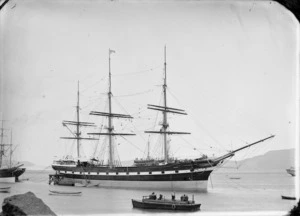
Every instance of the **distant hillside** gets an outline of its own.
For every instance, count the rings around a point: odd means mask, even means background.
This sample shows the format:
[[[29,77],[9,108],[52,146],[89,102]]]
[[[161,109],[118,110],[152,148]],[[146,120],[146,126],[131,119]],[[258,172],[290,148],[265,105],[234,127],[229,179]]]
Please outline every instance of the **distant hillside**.
[[[17,162],[20,164],[24,164],[24,167],[30,167],[36,165],[34,163],[27,161],[21,161]]]
[[[51,167],[49,166],[41,165],[37,165],[31,162],[27,161],[13,161],[14,166],[15,165],[22,164],[24,165],[22,167],[26,168],[28,170],[40,170],[51,169]]]
[[[287,149],[283,150],[276,150],[270,151],[262,155],[236,162],[231,160],[225,164],[224,169],[226,169],[226,167],[236,168],[238,165],[238,171],[247,172],[247,171],[252,172],[273,172],[284,171],[295,164],[295,149]]]

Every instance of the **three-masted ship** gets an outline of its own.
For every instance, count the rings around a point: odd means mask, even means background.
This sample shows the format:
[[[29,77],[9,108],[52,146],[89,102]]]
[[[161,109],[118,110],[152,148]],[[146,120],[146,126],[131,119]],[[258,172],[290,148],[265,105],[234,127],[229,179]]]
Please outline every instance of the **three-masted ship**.
[[[94,158],[89,161],[83,161],[72,159],[55,160],[52,166],[56,173],[50,176],[50,184],[53,180],[55,184],[67,184],[74,185],[78,184],[89,185],[98,185],[99,187],[130,188],[134,189],[141,188],[148,189],[153,188],[163,190],[182,190],[203,191],[207,190],[207,182],[212,171],[223,163],[227,159],[233,157],[235,153],[251,146],[265,141],[274,137],[274,135],[265,138],[232,151],[219,157],[211,157],[204,156],[200,158],[179,160],[170,157],[168,145],[168,136],[176,134],[181,135],[189,134],[188,132],[170,131],[168,119],[168,114],[188,115],[185,110],[171,107],[167,105],[167,76],[166,49],[165,47],[164,58],[164,82],[162,86],[163,94],[163,105],[156,105],[148,104],[148,108],[155,111],[162,112],[163,116],[161,129],[157,131],[145,131],[146,133],[163,135],[163,146],[164,158],[159,160],[148,157],[144,159],[134,160],[133,166],[121,166],[115,162],[114,155],[113,138],[116,136],[131,136],[136,134],[126,133],[119,133],[114,130],[112,118],[124,118],[131,119],[132,116],[125,114],[113,113],[111,99],[112,95],[111,86],[111,77],[110,56],[113,51],[109,49],[109,77],[108,100],[108,112],[91,111],[90,115],[102,116],[107,118],[106,132],[96,133],[87,133],[94,136],[94,138],[88,138],[81,137],[80,126],[89,127],[95,125],[92,123],[79,121],[79,91],[78,89],[77,116],[77,121],[64,121],[63,124],[76,126],[76,131],[73,137],[64,137],[67,139],[75,139],[77,142],[77,156],[80,157],[79,150],[80,141],[85,140],[97,139],[95,136],[108,136],[109,150],[108,164],[100,163]]]
[[[4,128],[3,123],[4,125],[4,120],[1,120],[2,122],[0,130],[0,178],[0,182],[15,182],[19,181],[19,176],[20,176],[24,173],[26,169],[22,168],[23,164],[13,165],[12,158],[13,152],[12,135],[12,131],[13,130]],[[6,143],[4,138],[5,137],[9,136],[9,133],[5,133],[5,131],[10,131],[10,141],[9,142],[6,138]],[[5,158],[9,160],[6,160],[7,164],[3,163]]]

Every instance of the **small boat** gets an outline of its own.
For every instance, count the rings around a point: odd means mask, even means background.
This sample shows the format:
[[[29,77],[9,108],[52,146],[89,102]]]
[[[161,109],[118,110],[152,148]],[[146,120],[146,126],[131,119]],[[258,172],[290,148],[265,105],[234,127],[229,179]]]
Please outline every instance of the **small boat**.
[[[181,200],[175,200],[175,195],[176,194],[172,195],[172,199],[166,199],[161,195],[157,198],[155,194],[153,192],[151,195],[147,196],[143,196],[142,200],[136,200],[132,199],[132,203],[134,208],[151,209],[171,210],[176,211],[174,210],[185,211],[195,211],[200,210],[200,208],[201,204],[196,204],[194,200],[194,195],[192,200],[190,201],[188,200],[188,196],[185,195],[181,196]]]
[[[12,187],[2,187],[1,189],[0,187],[0,192],[3,193],[9,193],[11,188]]]
[[[3,123],[4,125],[4,120],[0,120],[0,122],[2,122],[0,129],[1,132],[0,135],[0,182],[4,183],[11,182],[9,183],[18,182],[19,180],[19,176],[20,176],[24,173],[26,169],[22,168],[23,164],[13,164],[12,160],[13,158],[13,154],[14,150],[12,140],[12,129],[4,128]],[[4,132],[6,131],[10,131],[10,135]]]
[[[242,178],[239,177],[230,177],[230,179],[232,179],[237,180]]]
[[[83,194],[81,193],[83,192],[75,192],[61,191],[55,191],[49,190],[50,193],[48,194],[53,195],[74,195],[72,196],[76,195],[74,196],[79,195]]]
[[[296,200],[296,197],[284,196],[282,194],[281,198],[282,196],[282,199],[292,200]]]
[[[286,169],[287,173],[291,175],[291,176],[295,176],[295,168],[293,167],[288,168],[290,169]]]

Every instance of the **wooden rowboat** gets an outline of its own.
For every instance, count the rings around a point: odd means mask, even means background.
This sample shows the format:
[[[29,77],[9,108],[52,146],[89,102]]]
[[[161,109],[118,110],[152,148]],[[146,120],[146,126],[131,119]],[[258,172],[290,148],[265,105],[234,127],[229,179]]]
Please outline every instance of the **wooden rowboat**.
[[[78,195],[80,195],[83,193],[81,192],[76,192],[62,191],[57,191],[49,190],[51,196],[52,195],[74,195],[72,196],[76,195],[74,196]]]
[[[9,193],[11,188],[12,187],[2,187],[1,189],[0,187],[0,192],[5,193]]]

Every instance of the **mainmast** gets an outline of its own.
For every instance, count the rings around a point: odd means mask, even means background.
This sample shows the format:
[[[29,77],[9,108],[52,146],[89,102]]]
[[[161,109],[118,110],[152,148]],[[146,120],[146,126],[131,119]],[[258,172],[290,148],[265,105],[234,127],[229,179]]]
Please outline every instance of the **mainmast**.
[[[79,116],[79,82],[78,80],[77,96],[77,104],[76,109],[77,119],[77,123],[80,121]],[[79,139],[76,140],[77,144],[77,158],[80,158],[80,139]],[[76,127],[76,137],[80,138],[78,137],[80,137],[80,129],[79,124],[77,124]]]
[[[109,49],[109,77],[108,94],[108,98],[109,108],[108,113],[104,112],[92,111],[91,110],[90,115],[94,115],[107,117],[108,119],[107,133],[89,133],[87,134],[94,135],[107,135],[109,138],[109,159],[108,164],[111,169],[115,164],[114,155],[113,139],[113,136],[119,135],[122,136],[130,135],[134,135],[136,134],[126,133],[114,133],[114,129],[112,119],[115,118],[128,118],[132,119],[133,118],[129,115],[123,114],[112,113],[112,99],[111,70],[111,54],[116,52],[113,50]]]
[[[164,140],[164,157],[166,164],[168,161],[168,149],[167,136],[166,132],[168,127],[167,118],[167,111],[166,113],[167,105],[167,100],[166,91],[167,87],[166,76],[166,45],[164,48],[164,82],[163,86],[164,102],[164,106],[165,112],[163,112],[163,123],[162,127],[164,134],[163,132]]]
[[[167,117],[167,113],[179,114],[183,115],[187,115],[188,114],[184,110],[175,108],[167,107],[167,92],[166,94],[167,88],[167,75],[166,71],[167,67],[166,58],[166,45],[164,48],[164,74],[163,93],[164,97],[163,98],[163,106],[154,105],[148,104],[148,109],[150,109],[160,111],[163,113],[163,122],[162,127],[160,131],[145,131],[145,133],[154,133],[161,134],[163,135],[164,155],[164,162],[168,164],[169,158],[169,151],[167,139],[167,135],[178,134],[191,134],[187,132],[180,132],[168,131],[169,123],[168,125]]]
[[[80,100],[79,82],[78,80],[77,96],[76,115],[76,121],[64,121],[62,122],[63,126],[67,127],[71,132],[74,136],[75,137],[60,137],[63,139],[75,139],[77,144],[77,158],[79,159],[81,155],[80,154],[80,147],[81,141],[82,139],[87,140],[97,140],[93,138],[85,138],[81,137],[81,134],[80,127],[86,126],[84,127],[95,127],[94,123],[86,122],[80,122]],[[68,126],[69,125],[76,126],[76,131],[77,132],[73,133]]]
[[[112,118],[108,117],[110,118],[108,118],[108,129],[107,127],[109,134],[110,132],[109,139],[109,166],[112,167],[113,165],[114,158],[113,157],[113,148],[112,139],[113,141],[111,134],[113,130],[112,123]],[[108,93],[109,107],[109,116],[111,115],[112,113],[112,109],[111,98],[112,94],[111,89],[111,60],[110,56],[112,52],[113,54],[115,51],[109,49],[109,89]]]

